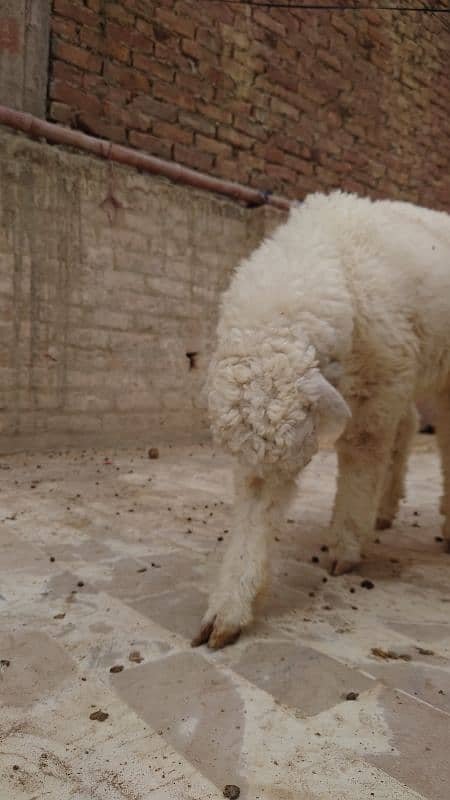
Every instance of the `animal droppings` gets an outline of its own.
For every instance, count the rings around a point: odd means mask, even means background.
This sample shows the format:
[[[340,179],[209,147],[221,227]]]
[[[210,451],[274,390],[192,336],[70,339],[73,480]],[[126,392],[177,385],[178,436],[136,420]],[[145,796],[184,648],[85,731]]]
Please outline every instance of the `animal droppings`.
[[[237,800],[238,797],[239,799],[240,793],[240,789],[238,786],[234,785],[226,785],[223,791],[223,796],[229,800]]]
[[[89,718],[92,720],[96,721],[103,722],[109,717],[108,713],[101,710],[98,710],[90,714]]]
[[[396,660],[411,661],[412,659],[411,655],[407,654],[401,654],[396,652],[392,650],[386,651],[381,648],[376,647],[371,649],[371,653],[375,656],[384,660]]]
[[[135,650],[130,652],[129,657],[128,656],[130,662],[136,663],[140,663],[144,660],[139,651]]]

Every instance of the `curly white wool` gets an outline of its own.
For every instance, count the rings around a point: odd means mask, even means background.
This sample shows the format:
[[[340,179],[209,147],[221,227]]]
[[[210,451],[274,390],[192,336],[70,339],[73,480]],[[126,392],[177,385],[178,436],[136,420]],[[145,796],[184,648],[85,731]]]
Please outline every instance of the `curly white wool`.
[[[294,479],[324,441],[337,441],[339,470],[329,547],[337,574],[358,563],[363,545],[375,527],[391,526],[403,493],[407,456],[417,422],[413,401],[418,395],[433,394],[445,484],[441,508],[445,518],[443,534],[450,546],[450,216],[399,202],[372,201],[337,192],[330,195],[313,194],[239,267],[223,297],[217,333],[217,347],[209,369],[208,394],[212,429],[217,442],[235,457],[235,488],[234,531],[219,581],[215,586],[199,640],[218,647],[231,640],[252,617],[252,603],[264,584],[268,562],[267,543],[295,489]]]

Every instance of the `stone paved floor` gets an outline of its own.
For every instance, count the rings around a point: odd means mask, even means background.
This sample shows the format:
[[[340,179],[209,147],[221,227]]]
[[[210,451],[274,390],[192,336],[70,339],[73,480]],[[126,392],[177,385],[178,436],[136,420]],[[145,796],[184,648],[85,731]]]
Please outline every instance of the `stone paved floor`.
[[[226,460],[206,447],[162,448],[158,461],[139,451],[89,451],[0,458],[0,546],[1,550],[0,643],[0,800],[210,800],[221,798],[225,784],[239,785],[241,800],[419,800],[448,800],[450,789],[450,558],[439,541],[439,469],[432,437],[418,437],[409,475],[409,495],[395,530],[385,533],[373,547],[359,574],[327,579],[322,551],[333,492],[334,454],[321,453],[305,473],[298,499],[273,546],[275,580],[257,621],[235,646],[217,653],[188,646],[206,604],[206,591],[229,536],[230,479]],[[399,655],[398,659],[373,655],[373,648]],[[365,576],[376,584],[370,591],[359,585]],[[108,715],[103,721],[90,717],[98,711]],[[344,699],[349,692],[359,693],[354,701]]]

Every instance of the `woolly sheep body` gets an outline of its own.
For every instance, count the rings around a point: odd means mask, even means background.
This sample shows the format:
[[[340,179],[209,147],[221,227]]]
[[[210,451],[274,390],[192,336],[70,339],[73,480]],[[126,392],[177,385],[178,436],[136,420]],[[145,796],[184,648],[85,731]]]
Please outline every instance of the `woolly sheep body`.
[[[377,521],[382,528],[392,524],[403,489],[407,454],[416,422],[413,400],[428,393],[435,397],[444,477],[442,510],[446,517],[444,536],[450,540],[450,216],[401,202],[372,201],[337,192],[330,195],[313,194],[237,269],[222,300],[217,333],[217,346],[209,370],[208,391],[212,430],[217,442],[236,457],[235,481],[236,495],[234,534],[196,644],[208,640],[213,648],[227,643],[251,620],[253,600],[261,588],[267,568],[266,542],[294,488],[294,479],[328,435],[337,440],[339,466],[338,485],[330,537],[335,572],[345,571],[359,561],[362,545]]]

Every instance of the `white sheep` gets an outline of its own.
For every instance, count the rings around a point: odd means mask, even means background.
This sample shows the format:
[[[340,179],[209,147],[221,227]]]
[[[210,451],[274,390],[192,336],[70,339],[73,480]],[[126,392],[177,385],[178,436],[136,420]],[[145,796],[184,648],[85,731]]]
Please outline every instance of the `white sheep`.
[[[232,642],[252,619],[252,604],[265,583],[268,563],[267,544],[271,534],[285,515],[285,505],[295,491],[295,479],[324,441],[336,442],[339,469],[330,538],[331,570],[338,575],[358,565],[362,550],[375,527],[386,528],[392,524],[404,491],[404,478],[409,447],[417,426],[414,398],[432,394],[437,412],[437,435],[442,458],[444,486],[441,510],[445,516],[444,535],[450,545],[450,215],[398,202],[368,200],[336,192],[311,195],[237,270],[223,298],[218,329],[218,342],[208,376],[208,400],[213,433],[217,442],[236,458],[234,528],[218,581],[194,645],[206,642],[215,649]]]

